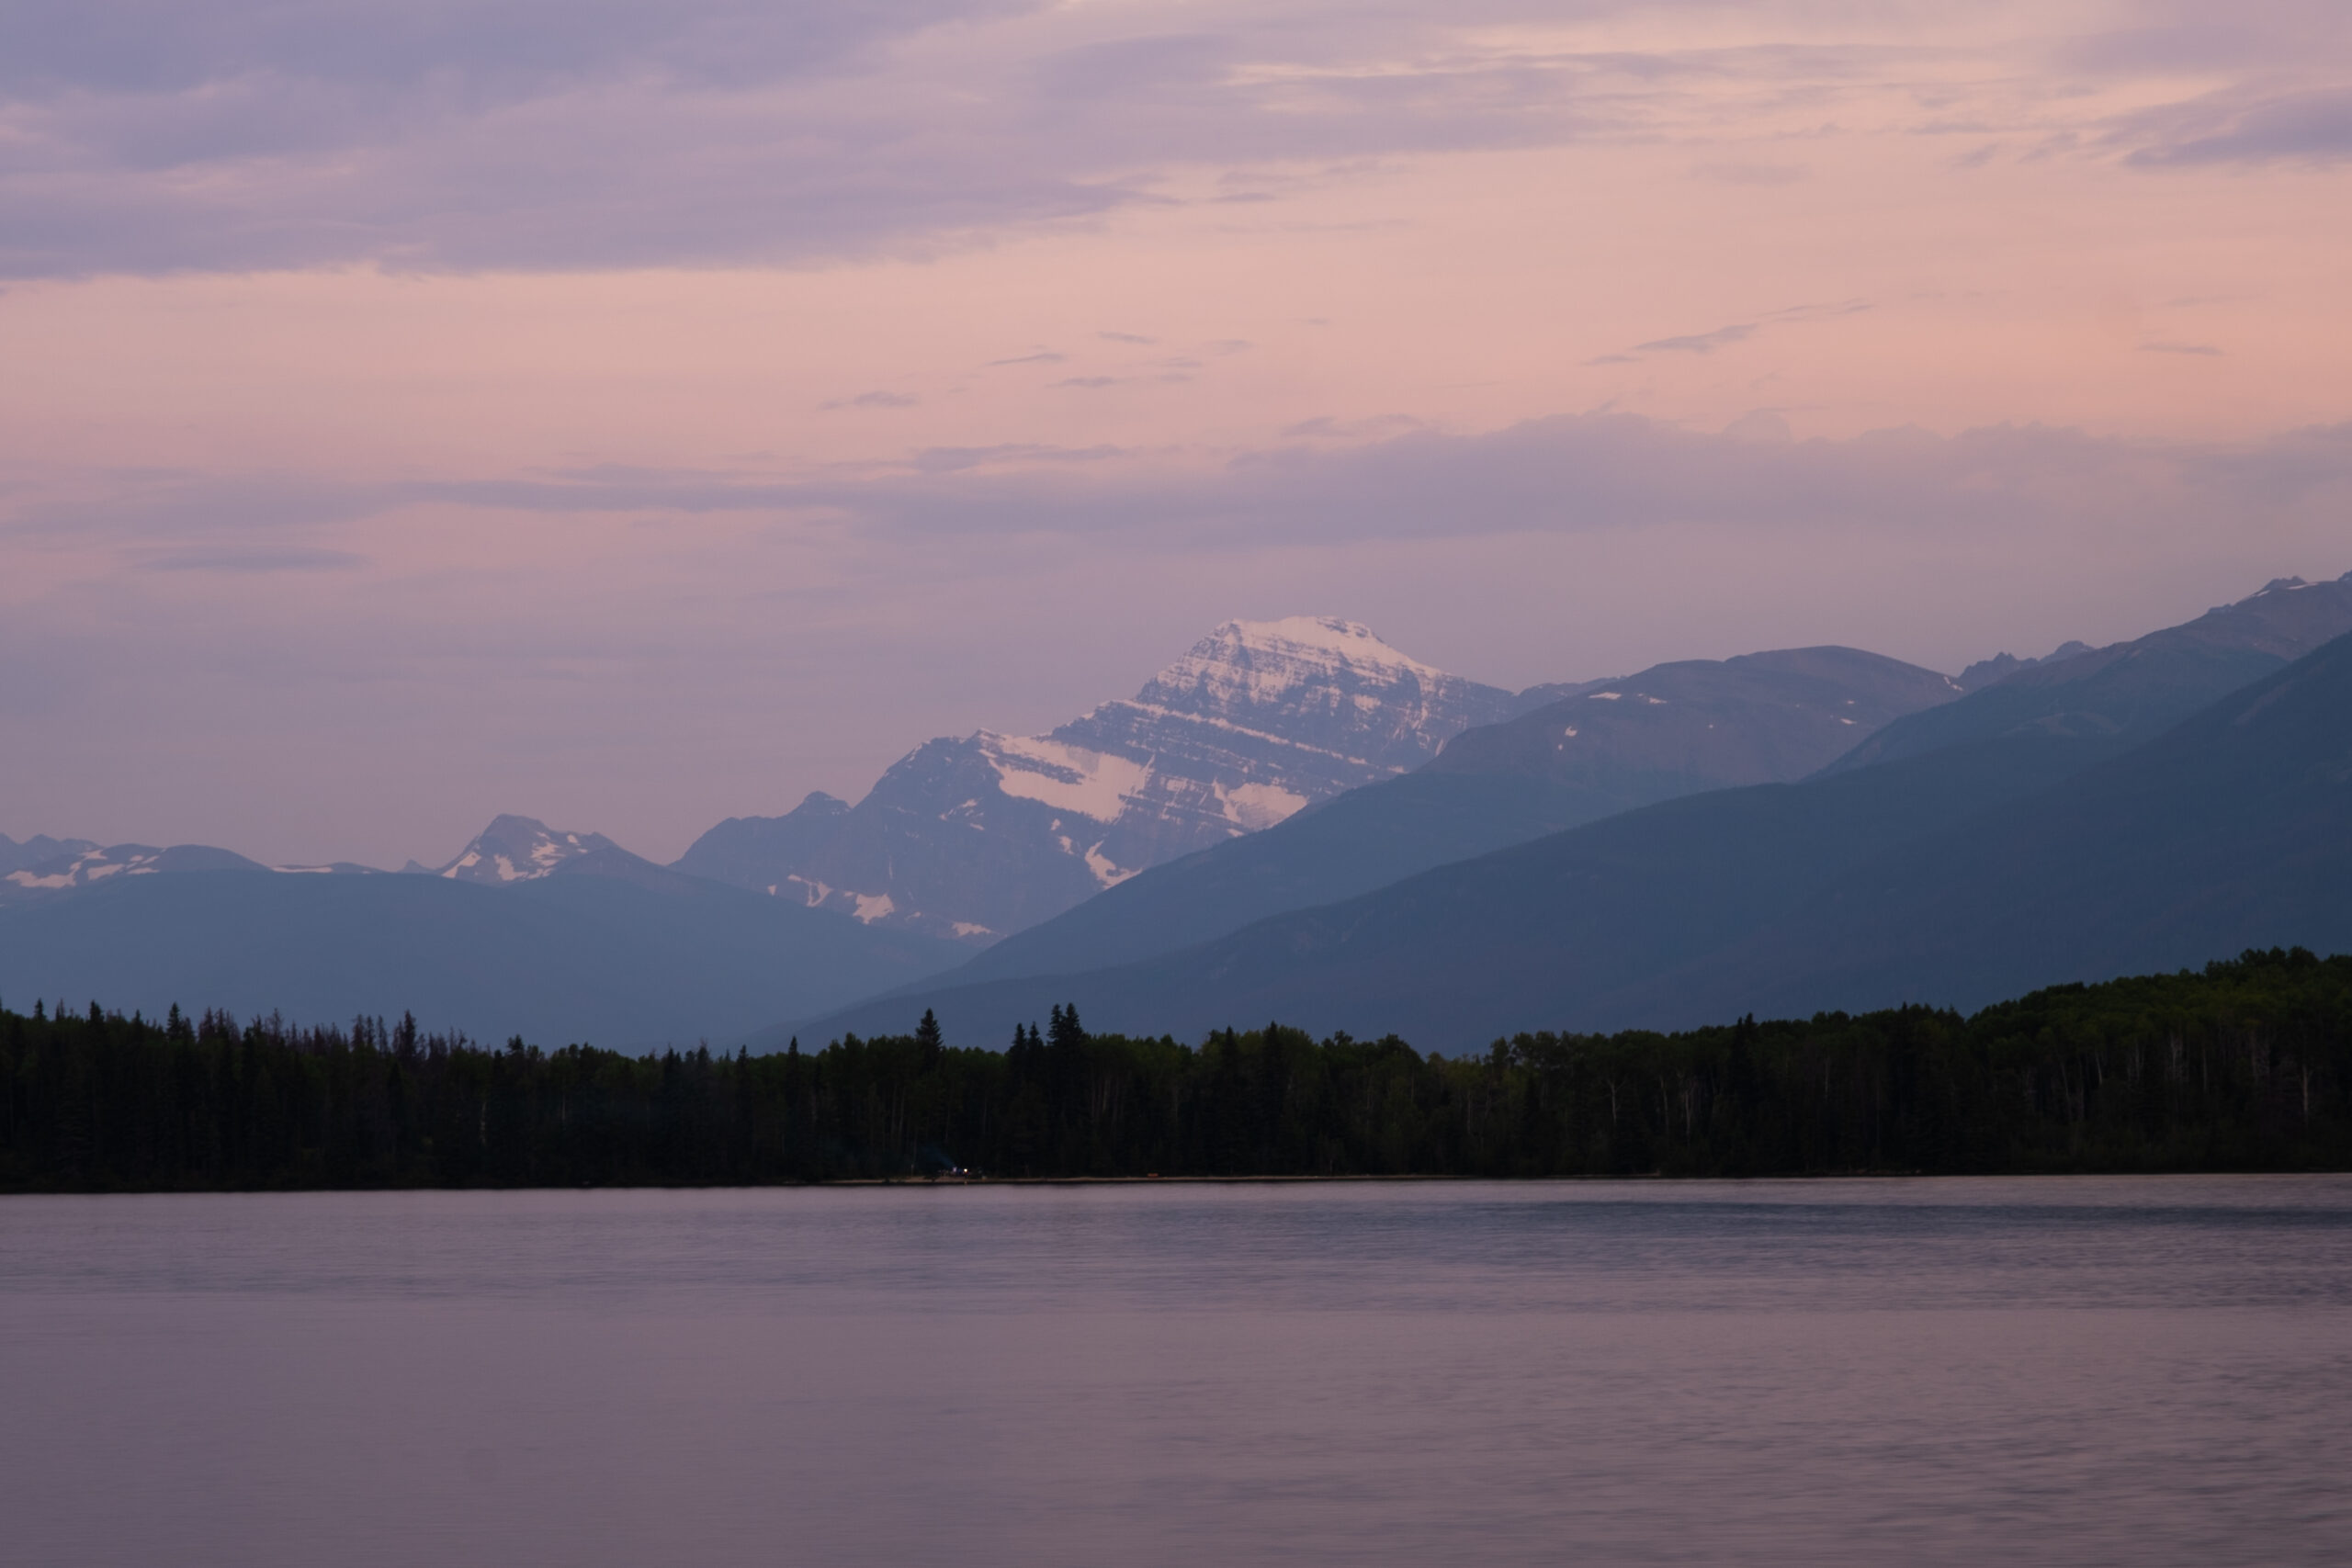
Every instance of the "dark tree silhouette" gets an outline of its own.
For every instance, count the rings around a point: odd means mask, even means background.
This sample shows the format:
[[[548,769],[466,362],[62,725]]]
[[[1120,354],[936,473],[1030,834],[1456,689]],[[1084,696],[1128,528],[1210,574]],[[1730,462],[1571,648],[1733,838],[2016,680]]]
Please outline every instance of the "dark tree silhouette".
[[[1522,1033],[1458,1059],[1418,1053],[1400,1039],[1315,1038],[1279,1024],[1213,1032],[1203,1044],[1087,1032],[1073,1007],[1055,1006],[1046,1030],[1021,1025],[1005,1052],[949,1048],[930,1013],[909,1036],[845,1037],[815,1053],[624,1055],[576,1044],[548,1052],[516,1038],[494,1049],[424,1031],[412,1016],[322,1029],[173,1010],[160,1023],[36,1003],[29,1017],[0,1009],[0,1190],[108,1190],[333,1187],[763,1183],[979,1171],[997,1178],[1190,1175],[1703,1175],[2347,1168],[2352,1166],[2352,959],[2275,950],[2173,975],[2055,987],[1965,1017],[1924,1008],[1737,1023],[1675,1034]]]

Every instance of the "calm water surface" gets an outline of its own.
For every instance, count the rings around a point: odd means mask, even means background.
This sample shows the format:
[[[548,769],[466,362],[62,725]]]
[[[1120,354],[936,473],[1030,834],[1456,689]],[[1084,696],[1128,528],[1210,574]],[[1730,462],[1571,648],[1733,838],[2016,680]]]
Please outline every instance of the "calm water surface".
[[[2352,1179],[1702,1184],[1252,1186],[0,1199],[0,1561],[21,1564],[1488,1563],[2347,1563],[2352,1544]]]

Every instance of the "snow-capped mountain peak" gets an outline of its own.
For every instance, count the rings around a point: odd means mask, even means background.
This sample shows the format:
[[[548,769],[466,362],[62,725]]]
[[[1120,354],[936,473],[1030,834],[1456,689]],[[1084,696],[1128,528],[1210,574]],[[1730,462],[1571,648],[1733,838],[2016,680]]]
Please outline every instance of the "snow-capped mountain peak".
[[[826,823],[824,835],[785,863],[736,865],[720,841],[748,839],[743,823],[725,824],[687,857],[741,883],[852,915],[971,941],[1018,930],[1164,861],[1279,822],[1313,803],[1426,763],[1452,735],[1510,712],[1512,694],[1455,676],[1401,653],[1363,625],[1334,616],[1225,622],[1148,681],[1133,699],[1111,701],[1044,735],[1012,736],[988,730],[926,742],[896,763],[860,805]],[[784,843],[808,808],[786,818],[762,819]]]
[[[434,874],[451,880],[503,885],[537,879],[550,874],[566,863],[596,851],[615,848],[611,840],[602,835],[553,829],[538,820],[513,815],[500,815],[453,860]]]
[[[1363,691],[1430,690],[1474,684],[1410,658],[1380,639],[1368,626],[1340,618],[1299,616],[1263,622],[1228,620],[1150,680],[1135,699],[1138,704],[1237,718],[1246,713],[1264,716],[1294,711],[1304,697],[1311,708],[1354,705],[1350,699]]]

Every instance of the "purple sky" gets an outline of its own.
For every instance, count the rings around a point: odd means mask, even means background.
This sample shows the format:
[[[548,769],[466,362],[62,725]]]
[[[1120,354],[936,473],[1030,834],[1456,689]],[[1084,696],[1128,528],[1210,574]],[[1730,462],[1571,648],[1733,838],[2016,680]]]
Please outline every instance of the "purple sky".
[[[1801,642],[1848,641],[1935,666],[2138,634],[2282,576],[2352,569],[2351,26],[2340,3],[1965,4],[901,3],[28,0],[9,8],[0,82],[0,832],[220,843],[274,861],[445,859],[495,811],[533,814],[666,860],[719,817],[783,810],[811,787],[850,795],[930,734],[1045,728],[1138,682],[1221,618],[1339,613],[1431,662],[1513,687]]]

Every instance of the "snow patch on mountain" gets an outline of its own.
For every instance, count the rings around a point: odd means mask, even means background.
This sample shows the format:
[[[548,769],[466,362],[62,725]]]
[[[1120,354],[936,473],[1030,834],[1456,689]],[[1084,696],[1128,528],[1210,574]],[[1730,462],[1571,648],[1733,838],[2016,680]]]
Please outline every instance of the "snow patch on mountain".
[[[27,889],[54,890],[90,885],[113,876],[127,874],[153,874],[164,851],[149,846],[123,845],[106,848],[94,848],[33,867],[8,873],[6,882]]]
[[[1036,801],[1104,823],[1115,821],[1151,778],[1150,765],[1129,758],[1062,743],[1048,737],[1013,738],[983,731],[977,738],[985,755],[997,765],[998,788],[1005,795]],[[956,808],[966,814],[978,807],[976,796]]]
[[[93,840],[68,838],[59,839],[43,834],[37,834],[21,842],[0,833],[0,874],[41,866],[52,861],[68,860],[78,854],[97,850],[101,847]]]
[[[223,871],[267,871],[267,867],[228,851],[199,845],[181,845],[165,848],[139,844],[120,844],[100,848],[90,847],[0,875],[0,896],[28,897],[94,886],[115,879],[173,873]]]
[[[1311,804],[1307,796],[1272,783],[1254,782],[1217,789],[1224,817],[1242,832],[1255,832],[1277,824]]]
[[[596,851],[616,848],[604,835],[552,829],[537,819],[502,814],[435,874],[451,880],[498,885],[535,880],[549,875],[566,863]]]

